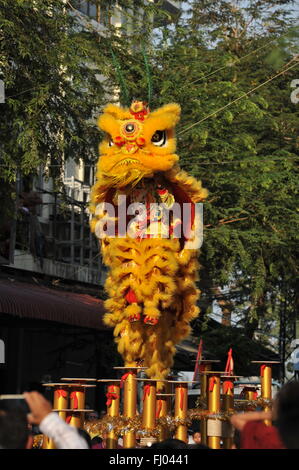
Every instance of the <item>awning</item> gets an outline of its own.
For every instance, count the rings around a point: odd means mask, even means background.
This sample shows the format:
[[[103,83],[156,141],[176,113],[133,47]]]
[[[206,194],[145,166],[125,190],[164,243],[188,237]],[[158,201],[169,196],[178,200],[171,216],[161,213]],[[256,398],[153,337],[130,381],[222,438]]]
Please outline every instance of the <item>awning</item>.
[[[62,291],[43,286],[39,286],[16,281],[0,280],[0,313],[7,314],[23,318],[38,319],[62,323],[89,328],[94,328],[100,330],[107,329],[103,323],[102,318],[104,311],[103,301],[88,295]]]

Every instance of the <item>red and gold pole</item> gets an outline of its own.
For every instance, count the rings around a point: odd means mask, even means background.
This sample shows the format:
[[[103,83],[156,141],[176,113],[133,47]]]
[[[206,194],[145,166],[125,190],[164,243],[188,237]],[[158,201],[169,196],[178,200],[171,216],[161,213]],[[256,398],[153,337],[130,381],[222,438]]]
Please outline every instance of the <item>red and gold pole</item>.
[[[272,398],[272,369],[270,365],[268,364],[263,364],[261,367],[260,373],[261,379],[261,394],[262,398],[269,400],[273,399]],[[265,420],[264,422],[267,426],[271,426],[272,422],[271,420]],[[267,406],[264,406],[264,411],[270,411],[271,408]]]
[[[206,373],[207,372],[211,370],[212,368],[213,363],[218,363],[221,361],[217,360],[213,360],[203,359],[200,362],[199,366],[200,380],[200,398],[203,400],[207,400],[208,382],[208,377]],[[201,438],[201,442],[206,445],[207,445],[207,420],[203,417],[202,416],[200,423]]]
[[[53,404],[53,411],[57,411],[60,417],[64,420],[66,420],[66,415],[68,407],[68,403],[69,391],[70,384],[64,383],[46,383],[42,386],[49,387],[53,387],[54,391]],[[43,440],[42,449],[54,449],[56,448],[53,440],[44,435]]]
[[[70,396],[69,394],[70,402],[70,407],[71,413],[67,415],[66,421],[72,426],[78,428],[83,428],[84,422],[84,417],[86,412],[93,411],[91,410],[85,410],[85,402],[86,388],[93,388],[97,386],[89,383],[97,381],[96,379],[90,378],[68,378],[64,377],[60,379],[65,381],[70,382]]]
[[[147,430],[151,430],[155,429],[156,425],[156,418],[161,416],[161,412],[165,413],[166,412],[165,417],[167,414],[167,404],[166,395],[165,398],[164,403],[162,403],[161,396],[157,403],[157,387],[159,381],[159,388],[162,384],[165,389],[164,381],[152,379],[136,379],[144,382],[143,391],[143,401],[142,422],[142,426]],[[156,442],[157,438],[154,436],[150,436],[142,438],[140,443],[144,446],[150,443]],[[158,409],[157,405],[160,407]]]
[[[228,412],[234,412],[234,380],[239,377],[235,376],[222,376],[223,383],[222,384],[222,410]],[[223,448],[226,449],[231,449],[233,442],[233,430],[232,426],[228,420],[223,422],[222,428],[222,432]]]
[[[85,386],[81,385],[72,385],[71,389],[70,398],[70,408],[74,411],[70,420],[69,424],[77,428],[82,428],[84,421],[84,413],[76,410],[85,410]]]
[[[66,411],[65,411],[68,407],[69,388],[69,384],[61,384],[57,386],[56,386],[54,390],[54,401],[53,405],[54,409],[58,411],[59,416],[65,421],[66,419]]]
[[[119,416],[120,404],[120,379],[102,379],[97,382],[104,382],[108,383],[107,388],[106,398],[107,398],[106,404],[107,408],[107,415],[111,417],[115,417]],[[118,445],[118,436],[113,429],[107,433],[106,444],[106,449],[117,449]]]
[[[169,407],[169,398],[173,396],[174,396],[174,394],[166,393],[160,393],[156,395],[157,400],[156,409],[156,419],[163,418],[167,416],[168,415]],[[167,426],[161,426],[160,429],[159,441],[161,442],[170,437],[170,434],[168,430]]]
[[[260,369],[261,391],[261,397],[266,400],[271,400],[272,398],[272,365],[274,364],[278,364],[281,362],[277,361],[269,361],[265,362],[261,361],[252,361],[252,363],[262,364],[261,365]],[[272,420],[265,420],[264,423],[268,426],[272,425]],[[272,407],[266,406],[264,406],[264,411],[270,411]]]
[[[224,372],[207,371],[208,377],[208,411],[212,414],[216,414],[220,412],[220,374],[224,375]],[[220,449],[220,440],[222,433],[222,424],[220,420],[216,419],[207,419],[207,426],[208,446],[212,449]]]
[[[148,379],[144,381],[143,392],[143,402],[142,423],[144,428],[150,430],[155,428],[156,420],[156,393],[157,381]]]
[[[178,381],[174,382],[175,386],[175,410],[174,417],[181,420],[186,420],[187,416],[188,406],[188,383],[193,383],[188,381]],[[188,432],[187,434],[188,426],[185,424],[180,424],[176,427],[175,438],[188,443]]]
[[[249,386],[244,384],[244,387],[240,395],[240,397],[244,397],[245,400],[252,401],[256,401],[257,399],[257,393],[258,388],[254,386]],[[256,408],[250,408],[250,405],[248,408],[249,411],[250,409],[254,410]]]
[[[138,371],[146,370],[146,368],[135,366],[126,366],[122,367],[114,367],[114,369],[124,370],[125,372],[121,378],[120,384],[120,388],[124,387],[124,397],[123,416],[127,418],[135,418],[137,413],[137,381],[136,379]],[[129,431],[123,435],[123,448],[132,448],[136,447],[136,431]]]

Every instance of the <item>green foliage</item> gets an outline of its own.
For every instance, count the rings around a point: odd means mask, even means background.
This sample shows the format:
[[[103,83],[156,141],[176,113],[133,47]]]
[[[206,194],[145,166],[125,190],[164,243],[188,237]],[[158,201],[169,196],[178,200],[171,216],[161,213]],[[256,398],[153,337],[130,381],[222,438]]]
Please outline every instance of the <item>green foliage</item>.
[[[95,73],[100,73],[99,62],[95,62],[95,71],[86,66],[87,61],[93,62],[97,59],[96,43],[76,27],[76,20],[69,13],[63,2],[56,0],[38,0],[34,2],[17,0],[13,2],[1,0],[0,5],[1,42],[0,46],[1,66],[1,77],[5,84],[6,101],[1,106],[1,120],[0,124],[1,140],[1,177],[10,181],[14,179],[17,166],[24,176],[34,172],[40,164],[48,163],[58,165],[71,154],[75,160],[88,155],[96,149],[97,135],[95,126],[90,126],[87,120],[103,100],[103,86],[95,77]]]
[[[209,190],[209,197],[204,207],[205,240],[200,255],[202,296],[211,302],[217,298],[212,293],[215,286],[230,288],[225,298],[233,303],[233,313],[239,314],[240,325],[252,334],[258,328],[265,330],[279,320],[280,302],[277,296],[273,304],[272,293],[277,294],[287,287],[290,293],[294,293],[296,288],[295,280],[297,275],[296,258],[298,251],[298,215],[296,199],[298,194],[299,108],[290,101],[291,81],[298,77],[299,64],[249,95],[243,95],[291,65],[296,65],[293,46],[299,31],[291,27],[290,2],[250,2],[247,6],[240,2],[195,0],[189,2],[189,17],[183,16],[174,29],[168,27],[156,49],[155,60],[156,106],[172,100],[182,105],[182,119],[178,133],[178,150],[182,166],[202,181]],[[294,322],[296,306],[294,302],[289,322]],[[226,107],[240,96],[244,98]],[[264,336],[263,341],[269,342],[269,337]]]

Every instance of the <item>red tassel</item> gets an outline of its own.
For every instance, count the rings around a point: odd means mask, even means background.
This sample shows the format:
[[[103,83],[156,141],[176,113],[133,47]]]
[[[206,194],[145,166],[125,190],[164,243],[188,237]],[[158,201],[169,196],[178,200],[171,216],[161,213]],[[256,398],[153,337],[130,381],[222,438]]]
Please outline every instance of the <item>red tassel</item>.
[[[149,396],[150,394],[150,386],[151,388],[150,384],[146,384],[145,386],[144,384],[143,397],[143,401],[145,400],[146,396]]]
[[[120,388],[122,388],[125,381],[130,374],[133,375],[135,374],[131,371],[129,371],[129,372],[125,374],[121,377]]]
[[[233,390],[233,382],[229,381],[224,381],[223,386],[223,394],[228,394],[226,393],[230,390]]]
[[[126,301],[131,304],[132,303],[137,303],[138,301],[138,300],[134,291],[130,288],[125,297]]]

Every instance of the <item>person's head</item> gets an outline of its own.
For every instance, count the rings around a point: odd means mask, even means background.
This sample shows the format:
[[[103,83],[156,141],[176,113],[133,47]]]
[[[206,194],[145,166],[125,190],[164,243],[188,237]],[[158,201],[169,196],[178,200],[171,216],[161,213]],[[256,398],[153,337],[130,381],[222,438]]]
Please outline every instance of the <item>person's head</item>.
[[[104,441],[103,440],[100,436],[96,436],[91,439],[91,444],[94,445],[100,444]]]
[[[176,439],[166,439],[166,440],[152,444],[151,449],[184,449],[188,448],[187,444],[184,442],[180,440]]]
[[[96,436],[92,438],[91,443],[91,449],[104,448],[105,448],[105,442],[100,436]]]
[[[200,444],[201,442],[201,433],[199,431],[195,431],[193,434],[193,440],[195,444]]]
[[[276,399],[276,423],[280,437],[287,449],[299,449],[299,382],[296,381],[285,384],[278,393]]]
[[[89,421],[93,421],[99,419],[99,413],[96,411],[91,411],[87,413],[86,419]]]
[[[32,447],[33,440],[28,426],[27,417],[26,413],[20,409],[11,410],[13,409],[0,409],[0,449],[27,449]]]

